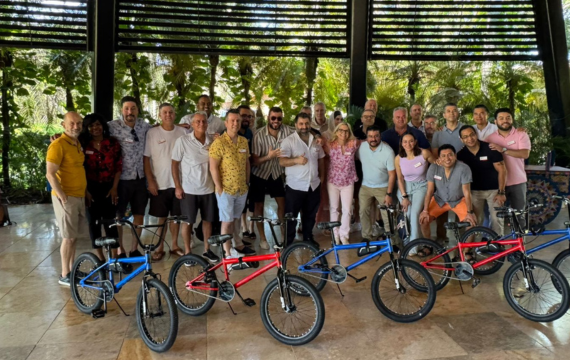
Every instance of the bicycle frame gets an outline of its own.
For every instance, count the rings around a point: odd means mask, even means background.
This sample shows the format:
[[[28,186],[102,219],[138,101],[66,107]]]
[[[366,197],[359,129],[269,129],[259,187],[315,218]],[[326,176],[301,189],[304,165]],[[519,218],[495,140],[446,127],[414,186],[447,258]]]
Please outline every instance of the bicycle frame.
[[[102,287],[92,286],[85,283],[90,278],[99,271],[105,267],[108,271],[108,278],[113,284],[115,293],[118,293],[124,285],[134,278],[140,274],[145,271],[150,272],[152,269],[150,255],[148,252],[148,257],[146,256],[128,258],[116,259],[109,258],[106,263],[103,264],[91,272],[84,278],[80,280],[80,285],[83,287],[98,290]],[[144,263],[125,278],[118,283],[114,285],[113,273],[110,269],[111,264],[119,263],[126,264],[140,263],[142,262]],[[93,279],[88,281],[94,281]]]

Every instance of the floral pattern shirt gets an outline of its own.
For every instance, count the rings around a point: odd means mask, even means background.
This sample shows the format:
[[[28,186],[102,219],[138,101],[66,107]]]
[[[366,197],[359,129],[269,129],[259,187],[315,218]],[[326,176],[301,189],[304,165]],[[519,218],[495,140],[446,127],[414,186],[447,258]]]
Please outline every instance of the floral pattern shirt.
[[[100,149],[98,150],[93,146],[91,142],[84,148],[85,158],[84,165],[88,182],[89,181],[104,183],[114,182],[115,173],[122,171],[122,162],[121,147],[119,143],[116,139],[111,137],[103,139],[100,143]]]
[[[358,149],[358,143],[356,140],[352,140],[345,145],[344,152],[339,144],[335,142],[329,144],[330,152],[329,150],[330,162],[328,173],[328,182],[329,182],[336,186],[342,187],[351,185],[358,181],[358,177],[356,173],[355,160],[355,156]]]
[[[146,133],[153,126],[141,119],[137,119],[134,128],[129,127],[122,119],[116,119],[108,123],[110,133],[119,143],[121,147],[123,159],[123,166],[121,176],[121,180],[131,180],[140,179],[145,178],[143,160],[143,156],[145,145]]]

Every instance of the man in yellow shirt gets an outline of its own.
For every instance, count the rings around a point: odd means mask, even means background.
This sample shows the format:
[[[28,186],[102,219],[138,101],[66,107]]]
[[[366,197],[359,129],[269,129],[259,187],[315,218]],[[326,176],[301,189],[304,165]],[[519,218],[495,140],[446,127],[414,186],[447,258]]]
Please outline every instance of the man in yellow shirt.
[[[234,221],[240,218],[246,203],[250,172],[249,149],[247,140],[238,134],[241,124],[241,118],[238,110],[232,109],[227,112],[225,122],[226,132],[217,138],[212,144],[209,151],[210,160],[210,170],[215,186],[215,193],[218,204],[220,221],[222,222],[221,234],[234,234]],[[256,252],[236,242],[236,248],[232,248],[230,242],[225,242],[224,247],[226,257],[238,257],[244,255],[250,255]]]
[[[87,186],[85,171],[83,166],[84,156],[78,137],[82,129],[83,118],[75,112],[67,112],[62,123],[65,131],[62,136],[51,143],[48,149],[46,159],[47,168],[46,176],[52,188],[52,201],[57,222],[63,239],[60,249],[62,261],[62,272],[58,282],[62,285],[70,287],[70,272],[74,261],[76,244],[75,240],[87,230],[86,210],[85,206],[86,184]]]

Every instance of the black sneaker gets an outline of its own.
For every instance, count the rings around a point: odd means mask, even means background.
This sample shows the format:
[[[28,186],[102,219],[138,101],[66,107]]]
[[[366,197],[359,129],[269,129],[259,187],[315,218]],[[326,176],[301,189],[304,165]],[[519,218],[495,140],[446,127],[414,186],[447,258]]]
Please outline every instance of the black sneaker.
[[[210,262],[212,263],[216,263],[220,261],[220,259],[215,253],[210,250],[206,251],[208,252],[203,253],[203,255],[202,256]]]
[[[245,245],[242,249],[238,250],[236,249],[238,252],[244,254],[245,256],[252,255],[256,254],[256,251],[246,246]]]
[[[130,274],[133,270],[133,268],[132,264],[124,263],[117,263],[115,268],[117,271],[121,271],[126,274]],[[128,258],[126,257],[128,256],[124,253],[122,253],[118,255],[118,259]]]
[[[251,234],[247,231],[246,231],[242,233],[242,237],[245,238],[251,238]]]
[[[252,242],[244,240],[245,239],[242,239],[242,243],[246,246],[251,246],[252,244]]]
[[[135,251],[131,251],[129,254],[130,259],[132,257],[142,257],[143,255],[137,248]]]
[[[61,285],[70,287],[70,274],[68,274],[64,277],[65,276],[60,276],[59,279],[58,283]]]

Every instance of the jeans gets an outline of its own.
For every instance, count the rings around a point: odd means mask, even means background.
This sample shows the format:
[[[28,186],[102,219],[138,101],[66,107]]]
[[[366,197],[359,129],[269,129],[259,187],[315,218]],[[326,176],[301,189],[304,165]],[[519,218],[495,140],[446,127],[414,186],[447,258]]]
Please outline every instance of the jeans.
[[[409,200],[411,204],[408,206],[407,215],[410,222],[411,229],[410,230],[410,240],[414,240],[422,237],[421,230],[419,222],[419,218],[424,206],[424,201],[427,190],[427,183],[426,179],[421,181],[409,182],[405,182],[406,192]],[[400,190],[398,192],[398,197],[401,204],[403,200]]]
[[[335,238],[337,241],[347,242],[349,237],[351,216],[352,214],[351,210],[354,190],[354,184],[346,186],[340,187],[328,182],[327,184],[330,206],[330,221],[338,221],[340,217],[339,209],[342,207],[342,215],[340,228],[335,228]]]
[[[316,216],[320,203],[320,185],[313,191],[310,187],[308,191],[295,190],[286,185],[285,208],[285,213],[292,213],[296,218],[302,209],[301,222],[302,220],[303,238],[304,241],[313,241],[313,237],[312,232],[316,222]],[[295,238],[297,221],[295,220],[289,220],[287,223],[287,245],[292,244]]]

